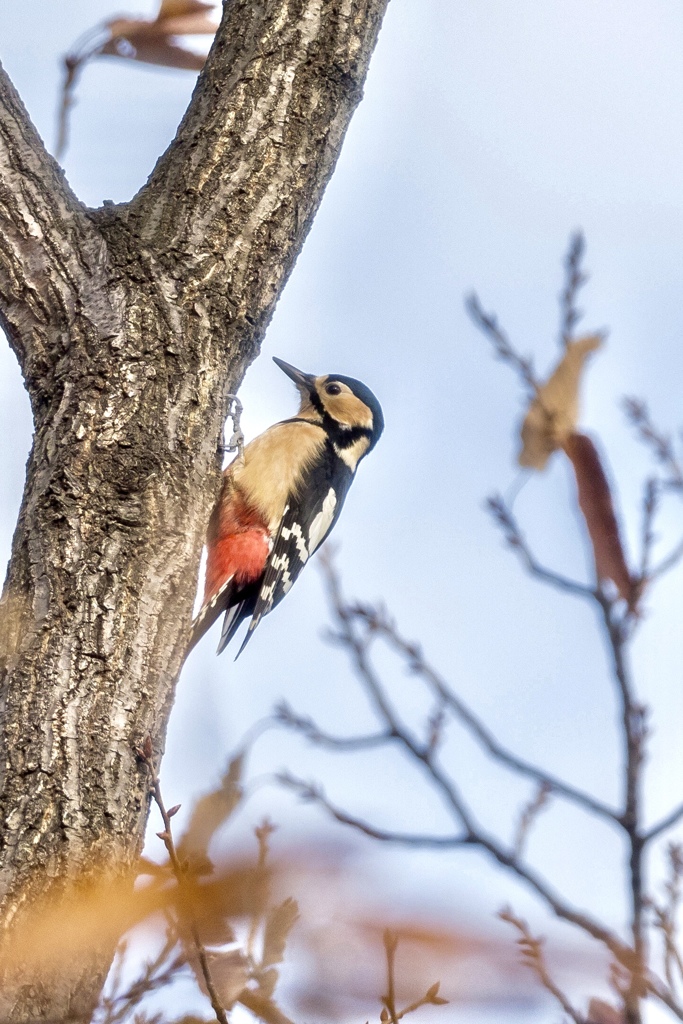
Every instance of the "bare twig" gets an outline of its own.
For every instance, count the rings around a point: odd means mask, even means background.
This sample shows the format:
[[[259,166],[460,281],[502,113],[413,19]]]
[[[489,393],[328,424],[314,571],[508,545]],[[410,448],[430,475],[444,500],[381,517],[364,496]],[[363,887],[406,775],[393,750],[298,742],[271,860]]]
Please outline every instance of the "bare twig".
[[[588,275],[583,272],[581,264],[585,251],[585,238],[580,230],[571,235],[568,252],[564,262],[565,272],[565,284],[560,296],[561,320],[560,341],[565,348],[574,336],[574,330],[583,314],[576,305],[578,293],[588,279]]]
[[[474,323],[489,339],[493,344],[496,355],[503,361],[509,364],[517,373],[529,392],[533,395],[537,395],[540,387],[535,375],[532,360],[517,353],[505,333],[500,327],[494,314],[486,313],[480,303],[477,294],[473,293],[465,299],[466,309]]]
[[[277,1006],[272,1000],[265,997],[258,992],[246,987],[240,994],[237,1001],[250,1011],[254,1016],[267,1024],[294,1024]]]
[[[540,813],[547,805],[551,790],[547,782],[539,785],[533,797],[524,807],[519,819],[513,846],[516,857],[521,857],[523,853],[525,844],[532,826]]]
[[[398,944],[398,937],[388,929],[384,929],[383,940],[386,954],[387,972],[387,994],[381,998],[388,1014],[388,1020],[393,1024],[398,1024],[398,1019],[395,998],[395,980],[394,976],[395,966],[395,955]]]
[[[510,908],[504,908],[499,914],[500,919],[512,925],[517,931],[519,936],[517,940],[523,962],[535,973],[543,987],[558,1001],[567,1015],[577,1024],[587,1024],[586,1020],[571,1004],[566,996],[553,980],[548,970],[543,953],[543,946],[544,940],[533,937],[525,921],[514,914]]]
[[[604,626],[610,644],[613,666],[613,676],[620,702],[623,731],[625,774],[624,808],[621,820],[628,837],[629,847],[629,872],[631,907],[631,929],[633,944],[632,962],[626,965],[630,972],[630,985],[624,995],[626,1024],[640,1024],[640,1001],[646,991],[646,940],[644,923],[643,838],[641,826],[641,787],[647,735],[647,708],[636,700],[626,656],[626,621],[615,618],[613,602],[600,593],[598,599],[602,609]]]
[[[650,993],[667,1007],[674,1015],[679,1020],[683,1021],[683,1006],[679,1003],[674,995],[660,980],[651,973],[646,977],[647,991]]]
[[[372,636],[380,635],[398,654],[405,658],[411,671],[420,677],[434,693],[439,703],[456,717],[493,759],[511,770],[549,788],[551,792],[576,804],[593,814],[610,821],[621,823],[621,815],[586,793],[508,751],[426,661],[419,646],[401,637],[382,609],[356,603],[344,606],[345,614],[365,625]],[[292,713],[293,717],[288,721],[292,728],[298,729],[316,743],[317,727],[306,718],[300,718]],[[375,745],[374,740],[387,742],[400,739],[390,728],[371,737],[358,737],[358,745]],[[355,737],[338,741],[324,734],[324,744],[341,750],[352,749]],[[321,557],[324,572],[335,574],[335,570],[326,548]],[[433,751],[432,726],[426,745]]]
[[[154,959],[146,963],[139,978],[123,992],[119,994],[121,969],[125,958],[126,944],[122,943],[117,956],[111,987],[113,994],[102,999],[101,1004],[102,1016],[97,1011],[94,1018],[99,1024],[118,1024],[127,1019],[140,1004],[145,995],[158,990],[173,981],[178,973],[187,963],[185,956],[182,952],[170,958],[180,938],[169,923],[166,939],[162,948]]]
[[[437,763],[428,744],[422,744],[412,737],[399,721],[368,658],[368,641],[359,637],[353,627],[353,617],[343,600],[338,579],[333,572],[328,571],[326,576],[331,603],[339,624],[338,640],[350,654],[357,674],[373,703],[376,712],[407,752],[428,776],[447,807],[462,829],[467,845],[480,848],[523,881],[539,896],[557,917],[575,925],[605,945],[619,962],[632,968],[633,952],[618,936],[585,913],[572,907],[543,878],[490,835],[477,823],[458,789]]]
[[[357,817],[348,814],[331,803],[320,786],[300,779],[288,772],[281,772],[276,777],[278,782],[297,793],[303,800],[319,805],[336,821],[357,831],[373,839],[398,845],[431,848],[452,848],[468,845],[472,842],[469,836],[465,834],[443,836],[405,833],[377,828]]]
[[[664,434],[656,427],[651,419],[646,403],[639,399],[632,397],[626,397],[622,403],[628,420],[635,427],[640,440],[650,448],[657,462],[667,470],[671,477],[664,484],[673,488],[683,488],[683,469],[675,453],[671,437]]]
[[[276,828],[267,818],[261,825],[256,827],[254,830],[258,845],[258,855],[257,870],[261,872],[265,872],[269,851],[269,840]],[[247,954],[251,962],[255,963],[255,957],[254,953],[256,938],[263,916],[257,914],[252,918],[247,941]]]
[[[162,817],[164,827],[164,831],[156,834],[162,840],[166,848],[171,866],[179,888],[184,889],[187,884],[187,872],[178,855],[172,832],[171,818],[179,809],[179,805],[167,810],[162,796],[160,784],[154,760],[154,753],[151,737],[147,736],[142,746],[136,748],[135,753],[147,771],[150,779],[152,795]],[[205,984],[217,1021],[221,1024],[228,1024],[228,1017],[221,1003],[210,972],[206,951],[200,938],[197,925],[186,901],[188,919],[187,923]]]
[[[597,597],[597,589],[565,577],[540,565],[531,552],[519,527],[511,511],[506,505],[501,495],[493,495],[487,501],[487,508],[502,531],[509,546],[517,552],[523,564],[531,575],[555,587],[560,590],[593,600]]]
[[[301,734],[317,746],[330,749],[349,751],[375,748],[392,742],[395,738],[389,730],[365,736],[355,737],[338,737],[330,735],[319,728],[312,718],[296,714],[284,700],[276,706],[273,716],[276,722]]]
[[[660,503],[660,494],[658,480],[649,477],[645,484],[642,506],[641,553],[639,579],[641,587],[645,584],[649,577],[650,564],[653,549],[656,538],[654,531],[654,523]]]
[[[683,802],[677,806],[664,818],[658,823],[651,827],[643,836],[643,844],[647,844],[667,831],[683,820]]]
[[[648,581],[653,581],[662,577],[676,567],[683,559],[683,539],[662,561],[649,572]]]
[[[666,902],[660,906],[653,899],[650,903],[655,917],[655,925],[662,934],[664,942],[664,960],[665,976],[670,989],[675,995],[677,985],[676,974],[679,982],[683,977],[683,959],[679,948],[677,924],[681,901],[681,884],[683,876],[683,849],[680,844],[672,843],[668,847],[669,875],[665,884]]]

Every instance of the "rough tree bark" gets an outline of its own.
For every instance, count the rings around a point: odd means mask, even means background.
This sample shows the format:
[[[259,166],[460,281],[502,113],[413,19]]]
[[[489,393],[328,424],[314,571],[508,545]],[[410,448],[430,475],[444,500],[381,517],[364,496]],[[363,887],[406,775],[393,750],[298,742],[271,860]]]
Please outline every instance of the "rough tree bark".
[[[0,69],[0,316],[30,394],[35,427],[22,506],[0,609],[0,901],[6,942],[23,909],[69,878],[108,863],[130,864],[140,850],[148,807],[145,773],[137,766],[132,746],[149,732],[160,749],[185,647],[205,526],[218,482],[226,399],[256,355],[273,309],[311,224],[360,94],[387,0],[228,0],[211,53],[177,135],[144,188],[127,204],[89,211],[78,201],[42,144],[7,77]],[[93,951],[92,962],[62,971],[59,981],[5,975],[0,994],[0,1021],[81,1021],[89,1017],[108,967],[111,950]]]

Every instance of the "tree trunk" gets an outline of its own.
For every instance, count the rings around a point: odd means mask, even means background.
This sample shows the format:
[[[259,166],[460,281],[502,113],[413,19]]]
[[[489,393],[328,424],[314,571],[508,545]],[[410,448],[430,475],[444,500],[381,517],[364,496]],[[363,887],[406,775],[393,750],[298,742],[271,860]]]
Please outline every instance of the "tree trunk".
[[[48,156],[6,76],[0,71],[0,317],[23,371],[36,427],[22,505],[0,609],[0,812],[5,825],[0,836],[0,899],[6,944],[25,907],[105,864],[128,867],[140,852],[148,806],[146,776],[136,763],[133,746],[149,733],[160,750],[185,647],[205,527],[219,480],[219,450],[228,397],[257,353],[269,319],[315,214],[358,100],[387,0],[233,0],[225,5],[221,27],[178,134],[142,191],[128,204],[89,211],[72,195],[56,163]],[[91,964],[61,968],[59,980],[6,971],[0,994],[0,1021],[88,1020],[109,965],[112,949],[93,950]]]

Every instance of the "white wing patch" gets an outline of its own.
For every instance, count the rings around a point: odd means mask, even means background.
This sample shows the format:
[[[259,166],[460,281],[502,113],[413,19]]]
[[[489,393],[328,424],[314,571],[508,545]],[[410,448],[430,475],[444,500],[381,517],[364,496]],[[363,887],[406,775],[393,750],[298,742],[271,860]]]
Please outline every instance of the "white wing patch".
[[[332,523],[337,503],[337,498],[334,489],[331,487],[323,502],[322,508],[312,521],[309,529],[308,546],[308,553],[312,555],[324,538]]]
[[[290,528],[282,527],[281,534],[283,538],[288,541],[290,537],[294,537],[298,554],[302,564],[305,564],[309,556],[309,551],[308,551],[302,529],[299,523],[294,522]]]

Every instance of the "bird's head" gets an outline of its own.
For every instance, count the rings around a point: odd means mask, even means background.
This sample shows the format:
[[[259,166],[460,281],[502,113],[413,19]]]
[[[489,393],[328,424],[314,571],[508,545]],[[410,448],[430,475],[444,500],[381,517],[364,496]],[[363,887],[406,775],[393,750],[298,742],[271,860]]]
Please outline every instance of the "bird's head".
[[[368,387],[354,378],[336,374],[316,376],[302,372],[279,358],[273,357],[276,364],[294,381],[301,396],[299,416],[317,422],[343,439],[345,432],[352,436],[365,436],[369,442],[363,454],[372,449],[379,439],[384,427],[384,420],[380,403]]]

